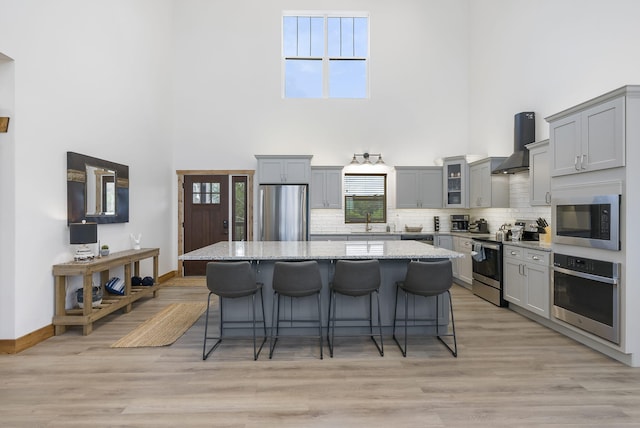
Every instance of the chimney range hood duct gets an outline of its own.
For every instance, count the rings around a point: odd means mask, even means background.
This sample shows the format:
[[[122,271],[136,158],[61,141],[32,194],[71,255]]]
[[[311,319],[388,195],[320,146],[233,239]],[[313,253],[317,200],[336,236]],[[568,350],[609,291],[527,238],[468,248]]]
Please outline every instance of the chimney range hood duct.
[[[515,115],[514,124],[514,153],[493,170],[491,174],[511,174],[529,169],[529,152],[525,145],[535,141],[535,116],[534,112],[523,112]]]

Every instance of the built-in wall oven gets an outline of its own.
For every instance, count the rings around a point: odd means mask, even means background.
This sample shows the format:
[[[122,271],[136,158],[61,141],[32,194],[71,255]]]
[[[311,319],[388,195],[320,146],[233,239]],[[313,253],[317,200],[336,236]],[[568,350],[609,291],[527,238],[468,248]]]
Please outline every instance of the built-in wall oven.
[[[553,221],[553,243],[581,246],[617,251],[621,249],[620,240],[620,210],[621,194],[606,195],[582,197],[578,196],[554,199],[552,203]]]
[[[472,265],[472,290],[474,294],[498,306],[506,307],[509,303],[503,299],[503,267],[502,262],[503,254],[502,243],[494,241],[475,238],[473,240]]]
[[[620,344],[620,330],[619,307],[620,303],[619,288],[620,263],[597,260],[554,253],[553,280],[553,316],[574,326],[617,344]]]

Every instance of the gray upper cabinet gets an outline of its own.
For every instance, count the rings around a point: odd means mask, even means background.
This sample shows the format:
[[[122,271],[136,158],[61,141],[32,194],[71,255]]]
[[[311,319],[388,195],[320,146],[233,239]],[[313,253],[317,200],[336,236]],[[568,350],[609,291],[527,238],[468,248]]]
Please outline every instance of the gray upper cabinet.
[[[342,206],[342,175],[343,167],[311,167],[311,174],[310,197],[310,204],[311,208],[321,208],[340,209]]]
[[[258,184],[307,184],[310,182],[311,170],[310,163],[312,155],[305,156],[255,155],[258,162]]]
[[[625,87],[546,118],[550,125],[551,176],[559,176],[624,166],[625,162],[625,96],[628,87]]]
[[[395,167],[396,173],[396,208],[442,208],[443,197],[442,194],[442,168],[437,166],[431,167],[399,167]]]
[[[551,204],[551,184],[550,173],[549,144],[549,139],[538,142],[527,144],[526,146],[529,151],[529,167],[530,175],[529,182],[530,206],[547,206]]]
[[[504,208],[509,207],[509,179],[507,175],[501,174],[492,176],[491,171],[500,165],[506,158],[502,157],[492,157],[473,162],[469,164],[469,208]]]
[[[445,208],[468,208],[469,204],[468,199],[469,195],[468,184],[469,186],[468,168],[468,164],[465,156],[457,156],[444,159],[443,168],[443,199]]]

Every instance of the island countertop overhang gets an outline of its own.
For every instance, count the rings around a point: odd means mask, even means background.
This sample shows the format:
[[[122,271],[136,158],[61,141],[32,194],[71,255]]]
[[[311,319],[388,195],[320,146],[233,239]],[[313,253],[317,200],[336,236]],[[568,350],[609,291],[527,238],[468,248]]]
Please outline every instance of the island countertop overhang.
[[[237,241],[229,242],[225,241],[210,245],[179,256],[179,260],[217,260],[221,261],[244,260],[332,260],[343,259],[350,260],[366,259],[411,260],[424,259],[463,258],[464,254],[415,241]]]

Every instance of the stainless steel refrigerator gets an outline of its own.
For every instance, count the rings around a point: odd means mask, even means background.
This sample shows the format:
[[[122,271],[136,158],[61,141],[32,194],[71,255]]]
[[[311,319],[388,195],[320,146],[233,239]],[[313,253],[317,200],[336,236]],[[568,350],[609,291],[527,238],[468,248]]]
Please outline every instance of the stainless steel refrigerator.
[[[259,185],[259,241],[307,241],[309,234],[308,230],[309,218],[308,186],[304,185]]]

